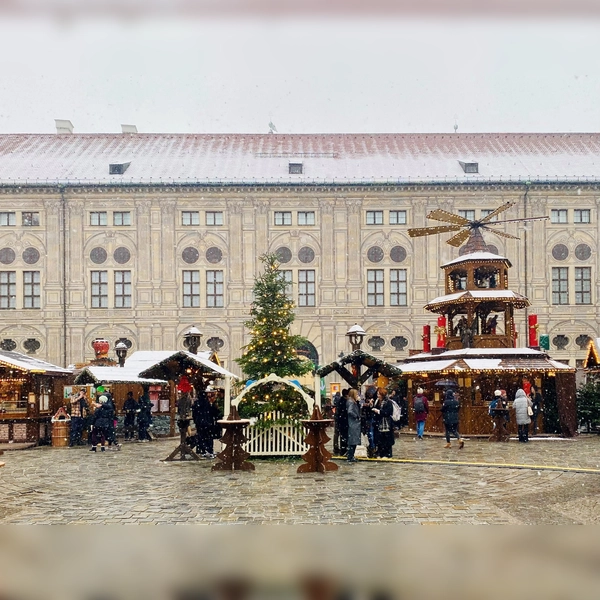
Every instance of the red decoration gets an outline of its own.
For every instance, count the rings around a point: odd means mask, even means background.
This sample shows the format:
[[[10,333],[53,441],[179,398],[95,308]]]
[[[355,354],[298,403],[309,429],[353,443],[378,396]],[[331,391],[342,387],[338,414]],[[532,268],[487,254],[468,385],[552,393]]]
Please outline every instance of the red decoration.
[[[446,342],[446,316],[440,315],[437,320],[437,326],[435,332],[437,335],[437,345],[436,343],[437,348],[445,348]]]
[[[538,330],[539,328],[537,315],[533,314],[528,315],[529,335],[529,341],[528,345],[531,347],[535,347],[539,346],[538,335]]]
[[[428,353],[426,352],[430,352],[431,348],[431,330],[430,325],[424,325],[423,328],[423,333],[422,337],[423,343],[423,352]]]
[[[186,393],[192,391],[192,387],[187,377],[188,376],[182,375],[179,380],[179,382],[176,389],[182,393]]]
[[[107,357],[110,348],[110,344],[108,340],[101,338],[97,338],[92,342],[92,346],[94,350],[96,358],[103,358]]]

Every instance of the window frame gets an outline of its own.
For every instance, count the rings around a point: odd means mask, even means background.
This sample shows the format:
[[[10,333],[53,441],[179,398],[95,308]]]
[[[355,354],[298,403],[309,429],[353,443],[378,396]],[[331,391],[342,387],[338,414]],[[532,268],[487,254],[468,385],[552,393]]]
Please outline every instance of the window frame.
[[[22,211],[21,216],[22,227],[40,227],[40,211]],[[30,220],[30,223],[26,223],[26,219]]]
[[[558,306],[563,305],[569,305],[569,283],[568,279],[569,275],[569,267],[552,267],[552,305]]]
[[[206,308],[224,308],[224,274],[223,270],[206,270]],[[212,276],[214,279],[210,280]]]
[[[201,291],[200,286],[200,269],[186,269],[182,271],[182,308],[199,308],[200,306]]]
[[[16,212],[12,211],[0,211],[0,227],[12,227],[16,226]],[[6,216],[6,223],[2,222]]]
[[[223,226],[223,211],[205,211],[205,220],[206,226],[213,226],[217,227],[219,226]],[[212,218],[212,222],[210,222],[209,214]],[[220,218],[220,222],[218,222],[219,220]]]
[[[274,226],[280,227],[281,226],[292,226],[292,211],[274,211],[274,221],[273,219]]]
[[[390,291],[389,295],[390,301],[390,306],[399,306],[401,307],[408,306],[408,273],[406,268],[393,268],[389,270]],[[404,279],[400,276],[403,275]],[[394,300],[396,297],[396,303]],[[404,302],[401,301],[403,298]]]
[[[385,269],[367,269],[367,307],[376,307],[385,306]]]
[[[23,272],[23,309],[29,310],[32,309],[41,309],[41,272],[38,270],[27,270]],[[31,278],[31,282],[27,280]],[[31,304],[29,307],[27,303]]]
[[[186,227],[199,226],[200,224],[200,215],[199,211],[195,211],[181,210],[181,225]],[[187,219],[190,222],[186,222]]]
[[[576,224],[591,224],[591,209],[574,209],[574,217],[573,222]],[[584,220],[582,217],[586,214],[587,220]]]
[[[365,220],[366,225],[384,225],[384,216],[383,218],[384,210],[367,210],[366,213],[366,222]]]
[[[132,308],[132,281],[131,270],[113,270],[113,277],[114,301],[114,309],[128,309]]]
[[[316,269],[298,269],[298,307],[316,307]]]
[[[592,278],[591,267],[587,266],[575,267],[574,275],[575,305],[592,305]],[[587,277],[583,276],[587,274]]]
[[[297,221],[299,226],[313,226],[316,224],[315,211],[298,211],[297,216]],[[310,221],[309,215],[313,216],[312,217],[312,222],[308,222]]]
[[[90,298],[91,300],[90,305],[92,309],[104,309],[108,308],[108,299],[109,295],[108,290],[108,270],[90,270]],[[98,277],[99,281],[94,281],[96,275]],[[95,305],[95,300],[97,300],[97,305]]]
[[[16,309],[17,279],[17,271],[8,271],[2,270],[0,273],[0,310],[12,310]]]
[[[90,221],[89,219],[90,226],[106,227],[108,223],[108,215],[107,211],[90,211],[89,216],[90,214]],[[97,223],[93,222],[97,219]]]
[[[389,225],[407,225],[407,210],[389,210]],[[403,220],[399,220],[398,217],[399,215],[403,215]],[[393,220],[392,215],[395,215],[395,220]]]
[[[458,215],[468,220],[469,221],[475,221],[475,209],[460,209],[457,211]]]
[[[131,226],[131,211],[113,211],[113,226],[120,227]],[[122,223],[117,223],[117,215],[119,215]],[[128,217],[125,219],[125,215]]]
[[[568,209],[551,209],[550,216],[550,220],[551,224],[568,224]],[[560,219],[564,216],[564,220]]]

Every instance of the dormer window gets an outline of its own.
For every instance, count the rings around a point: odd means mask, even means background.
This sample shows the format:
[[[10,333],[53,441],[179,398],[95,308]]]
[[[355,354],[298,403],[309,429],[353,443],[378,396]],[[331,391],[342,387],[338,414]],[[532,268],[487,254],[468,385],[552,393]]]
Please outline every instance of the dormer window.
[[[299,162],[290,162],[289,165],[289,174],[303,174],[303,163]]]
[[[465,173],[478,173],[478,163],[476,162],[468,162],[458,161],[462,168]]]
[[[131,162],[127,162],[123,163],[113,163],[109,164],[109,174],[124,174],[128,167],[130,166]]]

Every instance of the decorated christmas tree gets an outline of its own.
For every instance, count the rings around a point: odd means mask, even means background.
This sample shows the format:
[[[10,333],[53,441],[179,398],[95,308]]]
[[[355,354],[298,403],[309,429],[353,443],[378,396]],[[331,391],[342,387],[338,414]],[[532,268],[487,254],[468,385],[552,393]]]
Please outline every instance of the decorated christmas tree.
[[[250,313],[251,319],[244,323],[251,333],[251,340],[244,348],[243,356],[236,360],[249,380],[257,381],[273,373],[280,377],[289,379],[306,374],[314,368],[312,362],[297,354],[296,348],[300,347],[306,340],[301,336],[290,334],[290,328],[295,318],[293,302],[286,293],[287,284],[279,267],[279,262],[276,254],[265,254],[259,258],[264,266],[264,271],[256,280],[254,286],[254,300]],[[288,386],[270,383],[257,387],[245,396],[239,408],[243,417],[259,416],[266,412],[276,410],[291,418],[297,418],[306,415],[306,404],[300,395]]]

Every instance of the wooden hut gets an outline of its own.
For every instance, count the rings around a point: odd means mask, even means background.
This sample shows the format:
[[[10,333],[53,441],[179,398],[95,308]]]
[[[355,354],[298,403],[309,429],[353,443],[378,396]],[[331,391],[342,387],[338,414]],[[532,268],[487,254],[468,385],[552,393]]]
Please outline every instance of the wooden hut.
[[[51,364],[28,355],[9,351],[0,351],[0,442],[47,443],[51,436],[51,418],[54,413],[63,403],[63,388],[72,376],[72,371]]]

